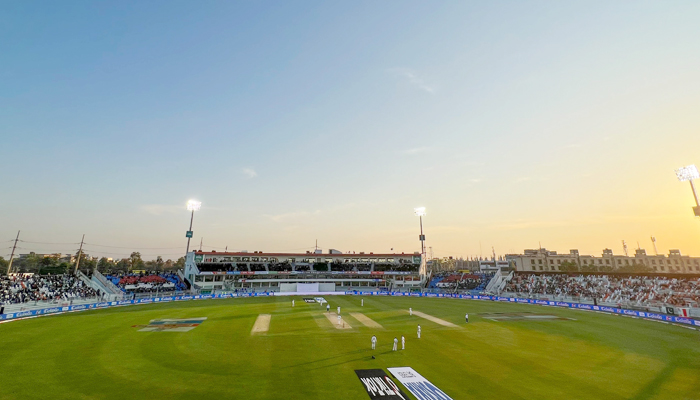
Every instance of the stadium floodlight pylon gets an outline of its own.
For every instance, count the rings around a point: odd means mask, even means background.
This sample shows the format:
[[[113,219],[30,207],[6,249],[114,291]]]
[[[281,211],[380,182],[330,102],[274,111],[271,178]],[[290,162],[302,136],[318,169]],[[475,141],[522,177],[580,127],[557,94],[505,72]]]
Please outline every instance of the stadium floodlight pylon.
[[[419,239],[421,243],[421,261],[419,270],[419,274],[421,277],[421,279],[427,275],[427,266],[425,250],[425,235],[423,234],[423,230],[422,217],[426,215],[426,207],[418,207],[413,209],[416,216],[419,216],[420,224],[420,232]]]
[[[700,173],[695,165],[687,165],[689,166],[678,168],[680,169],[675,170],[676,175],[679,181],[689,181],[693,195],[697,206],[693,207],[694,215],[700,217],[700,205],[696,191],[695,186],[694,188],[693,180],[700,178]]]
[[[193,235],[192,227],[193,225],[193,220],[194,212],[200,210],[202,202],[195,200],[189,200],[186,207],[188,211],[191,211],[191,217],[189,229],[186,234],[187,239],[187,244],[186,255],[189,251],[190,241]]]

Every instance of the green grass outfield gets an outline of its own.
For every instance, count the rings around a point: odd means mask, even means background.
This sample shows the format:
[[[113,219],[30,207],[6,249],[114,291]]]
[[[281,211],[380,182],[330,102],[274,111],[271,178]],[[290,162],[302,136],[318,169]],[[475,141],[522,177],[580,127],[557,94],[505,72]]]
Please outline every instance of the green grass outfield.
[[[122,307],[58,315],[0,324],[0,399],[370,399],[353,370],[410,366],[455,399],[700,399],[700,331],[655,322],[578,310],[485,301],[433,298],[367,297],[363,308],[358,296],[327,296],[333,312],[338,305],[352,329],[337,330],[323,314],[326,309],[295,296],[296,307],[291,307],[291,298],[283,297],[192,301]],[[147,324],[151,319],[208,317],[204,323],[190,332],[140,332],[132,326]],[[482,318],[488,313],[534,313],[560,316],[575,320],[520,321],[494,321]],[[251,336],[251,329],[260,313],[272,314],[268,333]],[[446,327],[405,312],[408,307],[459,325]],[[349,314],[358,311],[382,325],[382,329],[365,327]],[[405,351],[391,352],[393,337],[405,335],[407,342]],[[370,335],[378,336],[378,350],[370,350]],[[417,324],[422,326],[422,339],[416,339]],[[470,324],[464,324],[464,312],[470,313]]]

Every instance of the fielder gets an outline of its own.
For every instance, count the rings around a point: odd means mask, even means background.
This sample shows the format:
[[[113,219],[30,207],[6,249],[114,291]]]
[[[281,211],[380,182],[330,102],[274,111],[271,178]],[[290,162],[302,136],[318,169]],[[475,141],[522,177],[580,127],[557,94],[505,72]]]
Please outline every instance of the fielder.
[[[372,350],[374,350],[376,349],[376,345],[377,339],[375,335],[374,334],[371,338],[371,342]]]
[[[402,346],[402,350],[405,350],[405,338],[402,334],[401,344]]]
[[[393,351],[397,351],[398,340],[395,336],[394,341],[392,352]]]
[[[417,336],[419,340],[421,337],[421,327],[419,324],[417,330]]]
[[[412,316],[412,308],[409,308],[409,315]]]
[[[340,315],[341,309],[341,308],[339,305],[337,308],[337,314]]]
[[[465,316],[466,323],[470,322],[469,321],[469,316],[467,312]]]
[[[292,301],[292,307],[296,306],[295,305],[295,301],[293,299]]]
[[[364,306],[364,299],[361,299],[361,306]]]

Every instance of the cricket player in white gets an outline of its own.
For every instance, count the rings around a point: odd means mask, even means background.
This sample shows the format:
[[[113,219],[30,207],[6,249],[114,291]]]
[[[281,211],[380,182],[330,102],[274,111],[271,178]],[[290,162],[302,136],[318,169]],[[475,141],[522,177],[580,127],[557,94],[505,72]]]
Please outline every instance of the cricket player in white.
[[[339,305],[337,308],[337,314],[340,315],[341,308]]]
[[[371,338],[372,351],[376,349],[376,345],[377,339],[375,335],[374,334]]]
[[[392,351],[397,351],[398,340],[395,336],[394,340],[393,349]]]
[[[466,322],[467,323],[468,323],[469,317],[469,316],[467,312],[465,316]]]
[[[409,315],[413,316],[412,315],[412,308],[409,308]]]
[[[361,299],[361,306],[364,306],[364,299]]]
[[[401,345],[402,343],[402,350],[405,350],[405,338],[402,334]]]
[[[327,305],[326,309],[327,307],[327,312],[330,312],[330,306],[328,303]]]
[[[293,299],[292,301],[292,307],[296,306],[295,305],[295,301]]]
[[[337,317],[338,321],[338,325],[340,326],[342,322],[341,317],[342,319],[341,315],[338,315]]]
[[[417,330],[417,336],[419,340],[421,337],[421,327],[419,324]]]

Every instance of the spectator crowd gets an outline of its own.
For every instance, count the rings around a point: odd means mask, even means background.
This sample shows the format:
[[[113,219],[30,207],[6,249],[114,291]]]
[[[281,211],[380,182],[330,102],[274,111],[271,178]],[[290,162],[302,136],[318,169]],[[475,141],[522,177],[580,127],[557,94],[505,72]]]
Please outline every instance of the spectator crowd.
[[[631,276],[595,275],[573,275],[557,274],[547,275],[525,274],[516,274],[504,288],[505,292],[558,297],[563,296],[578,297],[612,303],[632,303],[638,305],[664,304],[678,306],[700,306],[700,278],[670,278],[659,276]]]
[[[466,290],[483,290],[493,275],[481,274],[455,273],[456,272],[441,272],[433,275],[431,280],[429,283],[429,288],[447,289]]]
[[[85,284],[82,280],[72,274],[53,275],[17,274],[9,276],[0,276],[0,304],[4,305],[11,304],[29,303],[35,301],[68,301],[87,298],[99,297],[101,293]]]
[[[119,288],[126,293],[137,293],[175,291],[180,291],[188,289],[186,285],[176,273],[154,273],[105,274],[105,277]]]

